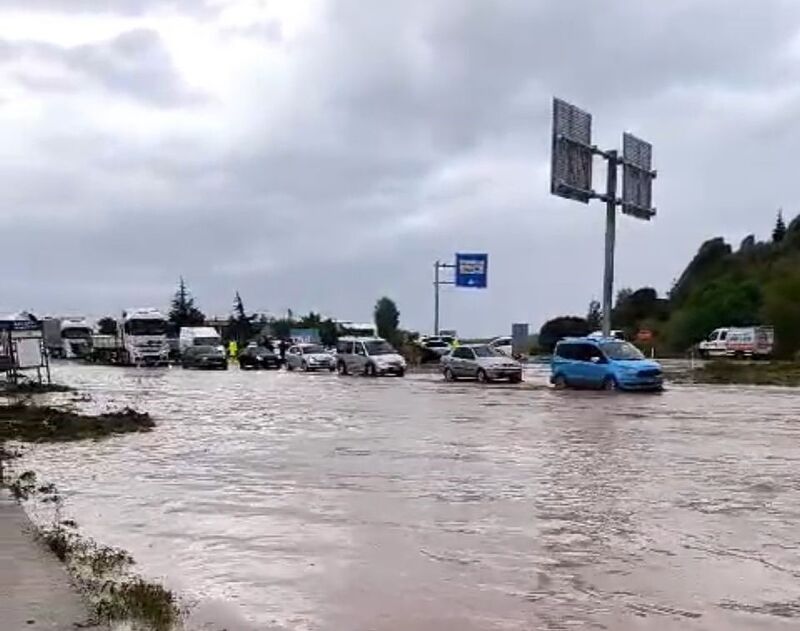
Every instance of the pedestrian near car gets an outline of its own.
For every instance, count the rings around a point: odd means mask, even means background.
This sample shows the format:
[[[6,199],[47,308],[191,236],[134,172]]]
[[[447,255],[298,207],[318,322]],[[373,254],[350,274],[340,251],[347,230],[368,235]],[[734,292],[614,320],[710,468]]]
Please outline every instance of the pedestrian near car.
[[[234,340],[230,340],[228,344],[228,350],[229,356],[232,360],[236,360],[238,357],[238,343]]]
[[[284,337],[279,344],[279,348],[280,358],[281,364],[286,364],[286,352],[289,346],[289,344]]]

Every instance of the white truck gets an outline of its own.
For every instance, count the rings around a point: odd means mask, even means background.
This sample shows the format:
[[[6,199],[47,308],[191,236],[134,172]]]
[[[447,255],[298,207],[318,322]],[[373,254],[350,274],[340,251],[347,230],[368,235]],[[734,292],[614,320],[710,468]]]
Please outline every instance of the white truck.
[[[726,327],[715,329],[707,338],[698,344],[698,351],[701,357],[708,358],[718,357],[753,358],[766,358],[772,356],[774,345],[774,328],[769,326],[751,326],[749,327]]]
[[[187,349],[197,345],[204,346],[222,347],[222,340],[218,332],[212,327],[181,327],[179,335],[179,349],[182,356]]]
[[[90,321],[84,317],[66,317],[61,320],[60,332],[62,343],[62,350],[61,357],[68,359],[83,358],[88,356],[91,352],[92,344],[93,327]]]
[[[137,308],[124,311],[118,325],[116,335],[93,335],[92,358],[96,361],[125,365],[167,365],[169,361],[169,345],[167,339],[167,320],[159,310],[152,308]]]
[[[63,358],[70,359],[89,357],[92,349],[93,325],[87,318],[79,316],[77,317],[48,317],[43,320],[43,328],[45,344],[51,358]]]

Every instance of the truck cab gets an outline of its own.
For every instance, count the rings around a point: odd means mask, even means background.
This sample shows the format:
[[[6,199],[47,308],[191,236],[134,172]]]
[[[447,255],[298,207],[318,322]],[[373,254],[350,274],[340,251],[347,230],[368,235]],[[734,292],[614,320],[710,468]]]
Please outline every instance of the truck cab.
[[[73,317],[71,318],[65,318],[61,320],[60,334],[62,342],[62,352],[61,356],[68,359],[81,358],[87,357],[91,353],[93,329],[92,326],[86,318],[80,317]]]
[[[151,308],[138,308],[125,311],[119,328],[122,344],[122,363],[129,365],[166,365],[169,361],[169,347],[166,334],[167,330],[167,321],[165,317],[159,310]]]

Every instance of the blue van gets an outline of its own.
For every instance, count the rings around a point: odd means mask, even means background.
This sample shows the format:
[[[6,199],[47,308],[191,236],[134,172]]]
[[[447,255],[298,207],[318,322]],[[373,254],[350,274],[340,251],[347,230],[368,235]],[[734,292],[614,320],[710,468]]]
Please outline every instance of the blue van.
[[[588,338],[567,338],[557,343],[551,364],[551,382],[556,388],[577,387],[611,390],[643,390],[658,391],[663,388],[663,373],[659,363],[648,359],[631,343],[614,338]]]

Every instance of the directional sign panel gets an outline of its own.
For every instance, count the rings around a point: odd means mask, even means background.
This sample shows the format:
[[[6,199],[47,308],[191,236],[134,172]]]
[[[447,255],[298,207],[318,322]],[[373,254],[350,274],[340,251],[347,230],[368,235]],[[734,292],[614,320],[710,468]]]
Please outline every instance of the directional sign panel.
[[[556,98],[553,103],[552,152],[551,159],[551,190],[552,194],[587,203],[593,196],[592,183],[591,115],[584,111],[566,102]]]
[[[623,136],[623,180],[622,211],[637,218],[649,220],[655,215],[655,210],[652,205],[652,182],[655,177],[652,167],[652,145],[626,132]]]
[[[458,287],[477,288],[487,288],[488,256],[486,253],[456,253],[455,285]]]

